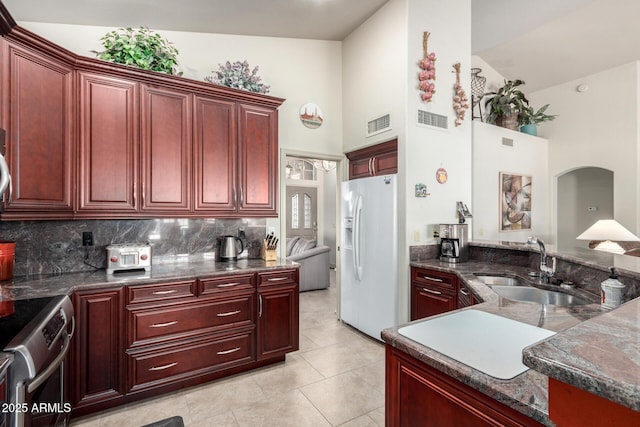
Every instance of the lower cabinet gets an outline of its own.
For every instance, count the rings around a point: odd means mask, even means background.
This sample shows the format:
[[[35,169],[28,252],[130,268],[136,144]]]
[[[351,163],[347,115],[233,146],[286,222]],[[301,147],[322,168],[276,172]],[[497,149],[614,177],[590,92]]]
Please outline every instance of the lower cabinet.
[[[423,318],[443,313],[472,305],[476,303],[475,299],[471,291],[464,283],[460,282],[455,274],[447,273],[435,270],[415,267],[411,267],[411,320]]]
[[[542,426],[538,422],[491,398],[390,346],[386,346],[385,425],[389,427],[402,426],[474,427],[491,426],[513,427],[520,426]]]
[[[298,269],[284,269],[260,273],[240,274],[193,280],[75,292],[73,299],[76,312],[77,328],[71,359],[70,381],[73,392],[73,416],[84,415],[118,405],[208,381],[283,360],[287,353],[298,349],[299,298]]]
[[[123,287],[113,289],[74,292],[73,299],[76,325],[70,357],[70,393],[74,415],[92,412],[121,404],[125,393],[124,344],[124,296]]]

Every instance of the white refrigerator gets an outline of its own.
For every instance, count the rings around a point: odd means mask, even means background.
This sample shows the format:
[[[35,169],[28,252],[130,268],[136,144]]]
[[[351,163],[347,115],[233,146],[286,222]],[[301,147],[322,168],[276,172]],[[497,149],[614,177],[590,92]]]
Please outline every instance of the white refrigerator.
[[[341,210],[343,227],[340,247],[341,261],[340,306],[340,319],[376,339],[381,341],[381,331],[386,328],[398,324],[398,297],[397,274],[398,269],[397,216],[397,174],[351,180],[342,183],[342,193]]]

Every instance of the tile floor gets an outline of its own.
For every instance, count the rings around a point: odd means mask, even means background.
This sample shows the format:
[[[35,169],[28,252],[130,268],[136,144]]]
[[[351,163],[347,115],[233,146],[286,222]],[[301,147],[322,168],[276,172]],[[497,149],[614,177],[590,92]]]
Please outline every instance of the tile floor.
[[[288,355],[285,362],[241,374],[138,403],[128,405],[72,422],[71,427],[115,426],[119,427],[140,426],[177,415],[182,416],[185,426],[198,427],[290,426],[301,427],[332,426],[359,427],[384,425],[384,345],[339,322],[336,318],[336,288],[333,280],[329,290],[303,292],[300,296],[300,351]]]

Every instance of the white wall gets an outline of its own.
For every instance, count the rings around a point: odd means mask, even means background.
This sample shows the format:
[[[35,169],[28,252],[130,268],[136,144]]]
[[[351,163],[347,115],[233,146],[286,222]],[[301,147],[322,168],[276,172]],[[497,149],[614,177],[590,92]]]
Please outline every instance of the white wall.
[[[529,97],[532,104],[540,106],[550,102],[549,113],[559,115],[555,120],[539,127],[539,136],[552,135],[549,147],[549,176],[556,177],[574,168],[592,166],[614,171],[614,217],[623,225],[636,234],[640,232],[640,211],[639,139],[638,126],[639,108],[638,61],[608,70],[533,93]],[[580,93],[576,89],[579,84],[587,84],[590,88],[585,92]]]
[[[172,42],[179,51],[179,61],[185,77],[201,80],[225,61],[247,60],[251,67],[259,66],[259,74],[265,83],[271,86],[269,95],[287,99],[279,110],[279,147],[323,154],[337,155],[342,153],[342,51],[340,42],[330,41],[267,37],[241,36],[203,33],[168,31],[157,31]],[[19,22],[21,26],[49,40],[78,54],[95,57],[91,50],[103,50],[98,39],[115,28],[26,22]],[[299,108],[308,101],[318,104],[324,114],[324,123],[320,128],[311,130],[303,126],[298,117]]]
[[[469,222],[473,223],[473,240],[526,241],[528,236],[537,236],[549,243],[553,243],[551,232],[550,194],[548,162],[548,152],[549,142],[545,139],[533,136],[477,121],[473,122],[473,219]],[[532,222],[530,230],[512,231],[501,231],[499,224],[500,212],[499,172],[513,173],[532,176]],[[513,147],[502,145],[502,137],[513,139]]]

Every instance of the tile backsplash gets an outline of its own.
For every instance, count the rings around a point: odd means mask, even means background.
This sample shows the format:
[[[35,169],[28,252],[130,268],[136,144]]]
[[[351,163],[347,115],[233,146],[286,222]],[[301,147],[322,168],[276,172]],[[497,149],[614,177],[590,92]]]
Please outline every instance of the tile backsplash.
[[[246,250],[241,256],[252,258],[259,257],[260,243],[266,232],[266,219],[145,219],[141,220],[85,220],[63,221],[34,221],[0,222],[0,240],[16,242],[14,276],[41,274],[54,274],[84,271],[89,271],[106,266],[106,246],[112,243],[151,243],[153,257],[165,257],[214,253],[216,245],[216,237],[226,235],[237,236],[239,231],[243,230],[245,234],[244,242]],[[94,246],[82,247],[82,232],[93,232]]]

